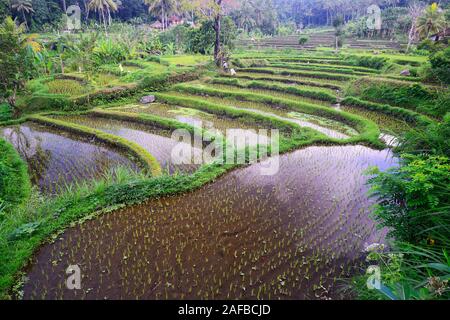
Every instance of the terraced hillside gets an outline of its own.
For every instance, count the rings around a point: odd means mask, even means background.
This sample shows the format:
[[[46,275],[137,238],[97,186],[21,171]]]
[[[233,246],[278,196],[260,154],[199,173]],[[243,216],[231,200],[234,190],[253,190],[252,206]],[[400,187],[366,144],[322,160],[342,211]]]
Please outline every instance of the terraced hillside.
[[[313,50],[319,47],[335,47],[335,37],[333,31],[328,31],[326,32],[320,32],[308,34],[304,34],[308,39],[307,43],[303,45],[299,44],[299,39],[301,34],[297,35],[257,39],[244,39],[236,41],[236,45],[241,48],[262,50],[267,49],[288,49],[309,50]],[[396,50],[401,49],[401,45],[398,41],[384,40],[368,39],[346,38],[344,41],[344,47],[352,49],[373,50]]]
[[[117,103],[77,113],[50,112],[44,115],[29,117],[31,121],[62,130],[88,134],[94,140],[108,142],[127,150],[129,159],[148,174],[100,187],[92,194],[83,194],[46,210],[47,215],[30,234],[15,233],[18,242],[9,242],[8,246],[17,246],[20,250],[9,250],[4,258],[11,278],[24,264],[8,264],[18,252],[24,257],[34,256],[24,269],[23,297],[27,299],[282,299],[349,299],[348,292],[340,290],[346,279],[365,270],[364,249],[368,244],[383,241],[384,235],[369,218],[373,203],[368,197],[365,170],[372,165],[384,170],[398,164],[389,147],[396,144],[395,136],[417,122],[434,120],[420,111],[367,100],[349,94],[347,86],[358,81],[391,80],[377,68],[352,64],[343,56],[297,56],[262,53],[251,57],[239,56],[232,63],[236,66],[237,76],[212,71],[200,79],[176,84],[163,91],[153,92],[156,103],[138,104],[139,96]],[[197,145],[194,138],[204,134],[217,149],[229,142],[229,129],[246,129],[248,144],[246,164],[223,163],[219,152],[207,162],[196,162],[196,157],[202,159],[202,148],[211,146],[204,141]],[[172,150],[178,145],[171,135],[177,128],[193,134],[186,147],[193,163],[173,164]],[[255,147],[260,151],[269,145],[266,131],[278,128],[280,157],[264,157],[258,163],[250,162],[250,150]],[[79,265],[83,276],[83,290],[68,290],[65,286],[67,265]],[[37,250],[22,249],[19,242],[33,236],[36,246],[56,231],[67,228],[72,222],[71,227]],[[421,80],[415,77],[394,80],[409,86]],[[260,173],[278,163],[278,172],[268,176]],[[43,227],[49,220],[51,227]]]

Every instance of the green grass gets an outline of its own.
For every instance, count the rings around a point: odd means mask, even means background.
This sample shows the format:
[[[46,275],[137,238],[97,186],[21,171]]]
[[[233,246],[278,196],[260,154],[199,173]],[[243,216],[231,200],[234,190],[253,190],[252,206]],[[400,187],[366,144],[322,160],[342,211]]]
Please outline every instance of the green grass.
[[[7,104],[5,103],[1,104],[0,102],[0,122],[5,121],[11,120],[13,115],[11,107]]]
[[[162,62],[163,61],[167,62],[171,65],[176,66],[180,65],[183,66],[190,66],[200,64],[207,63],[211,61],[211,57],[209,56],[195,55],[178,55],[176,56],[163,56],[160,58]]]
[[[66,193],[50,199],[37,196],[30,198],[25,207],[17,207],[5,220],[0,231],[0,298],[9,298],[9,291],[17,279],[15,278],[34,252],[45,240],[56,239],[58,234],[70,225],[78,221],[82,222],[98,215],[110,212],[123,206],[139,203],[147,199],[185,193],[199,188],[209,182],[213,181],[237,165],[223,164],[217,162],[204,165],[192,175],[163,176],[150,178],[129,174],[121,181],[114,179],[106,179],[72,189]],[[284,153],[298,148],[307,146],[317,143],[336,144],[340,143],[326,138],[312,130],[300,129],[302,130],[294,130],[289,138],[281,137],[280,142],[280,152]],[[208,106],[208,109],[212,108],[223,115],[220,107]],[[170,101],[177,103],[180,101],[166,97]],[[159,99],[163,99],[163,94],[157,93]],[[273,125],[280,124],[278,119]],[[258,119],[251,116],[246,119]],[[271,121],[266,117],[263,121]],[[196,100],[191,102],[197,104]],[[290,129],[293,125],[289,124]]]
[[[8,209],[22,204],[30,194],[31,188],[30,178],[28,172],[27,164],[22,160],[17,152],[12,145],[2,138],[0,138],[0,213],[4,208]],[[0,225],[1,225],[2,216],[0,214]]]
[[[321,65],[323,66],[317,65],[298,64],[294,65],[293,64],[277,63],[271,63],[269,67],[280,69],[298,70],[313,71],[329,73],[333,74],[334,73],[338,74],[351,75],[367,75],[373,73],[373,72],[358,71],[356,70],[345,68],[336,67]]]
[[[269,64],[273,66],[280,64],[280,65],[296,67],[312,67],[317,68],[317,71],[321,69],[325,71],[326,69],[343,71],[345,72],[346,70],[359,72],[363,73],[367,73],[376,74],[380,71],[371,68],[346,65],[331,62],[326,64],[323,60],[322,63],[311,63],[308,61],[307,63],[287,62],[281,63],[283,62],[272,62]]]
[[[168,118],[164,118],[146,113],[132,113],[124,111],[114,111],[102,109],[95,109],[89,113],[95,116],[138,123],[148,125],[166,130],[177,130],[181,129],[189,132],[194,135],[198,133],[198,128],[194,128],[193,126]],[[206,136],[210,139],[207,141],[214,141],[215,137],[211,134],[205,130],[201,129],[202,136]]]
[[[342,122],[354,128],[359,132],[358,136],[350,138],[344,141],[351,143],[356,141],[369,144],[376,147],[381,147],[382,145],[379,140],[380,131],[375,123],[361,117],[329,108],[311,104],[303,103],[285,99],[272,97],[272,96],[249,93],[210,89],[210,88],[179,84],[173,87],[176,91],[191,93],[199,95],[206,94],[211,96],[215,96],[227,98],[232,98],[236,100],[256,102],[263,103],[275,107],[309,114]],[[192,101],[195,109],[195,103],[203,103],[200,98]]]
[[[244,110],[238,109],[231,107],[212,103],[193,98],[184,98],[180,96],[177,96],[164,93],[155,93],[159,101],[168,104],[182,106],[200,110],[202,111],[229,118],[239,120],[245,123],[255,123],[269,128],[278,129],[283,133],[288,135],[297,130],[301,130],[299,126],[290,122]],[[307,128],[301,128],[303,129],[314,132],[322,138],[325,137],[318,133]]]
[[[87,127],[80,125],[46,117],[42,116],[31,116],[30,120],[46,125],[88,136],[94,137],[98,140],[131,152],[137,157],[152,176],[158,176],[162,174],[162,169],[156,158],[143,148],[137,144],[124,139],[120,137]]]
[[[416,124],[420,124],[425,125],[431,123],[432,121],[431,119],[425,116],[411,110],[395,107],[385,104],[381,104],[367,101],[354,97],[349,96],[343,99],[342,104],[354,107],[365,109],[382,113],[391,116],[397,117],[409,123]]]
[[[49,94],[59,94],[67,96],[76,96],[87,93],[90,89],[86,86],[84,86],[79,82],[74,80],[64,79],[56,79],[46,83],[48,90]]]
[[[323,72],[299,71],[289,71],[281,69],[271,68],[241,68],[236,71],[241,72],[247,72],[267,74],[275,75],[303,77],[320,79],[339,82],[344,81],[349,81],[355,79],[355,77],[349,75],[335,74]]]
[[[358,115],[362,117],[370,120],[376,123],[379,127],[381,131],[387,133],[391,133],[395,135],[400,135],[410,130],[413,125],[398,117],[384,113],[379,112],[366,109],[359,107],[354,107],[346,105],[342,105],[341,109],[346,112]]]
[[[352,84],[346,91],[346,95],[358,96],[365,100],[372,101],[378,103],[385,103],[397,107],[413,110],[413,111],[435,117],[443,117],[450,106],[450,101],[447,97],[447,108],[444,104],[438,108],[434,107],[439,96],[443,97],[446,95],[419,84],[414,84],[397,81],[368,77],[359,79]]]
[[[247,82],[236,79],[224,78],[215,78],[209,81],[213,84],[221,84],[230,86],[234,86],[240,88],[269,90],[284,93],[295,96],[330,102],[331,103],[337,103],[337,97],[329,93],[324,90],[316,89],[304,89],[300,87],[291,86],[283,85],[279,84],[267,83],[263,81],[251,81]]]
[[[221,76],[233,78],[245,79],[250,80],[265,81],[278,82],[286,84],[298,85],[328,89],[330,93],[336,90],[342,90],[342,84],[340,84],[305,78],[297,77],[286,77],[267,74],[253,73],[241,72],[234,76],[228,75],[226,74]]]

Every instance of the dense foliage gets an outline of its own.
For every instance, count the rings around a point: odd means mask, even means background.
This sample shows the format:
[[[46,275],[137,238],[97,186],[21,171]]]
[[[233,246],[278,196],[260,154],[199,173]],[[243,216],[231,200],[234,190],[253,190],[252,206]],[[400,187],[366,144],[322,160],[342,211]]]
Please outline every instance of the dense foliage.
[[[431,72],[432,76],[439,80],[442,84],[450,84],[450,47],[444,50],[433,53],[430,57],[431,68]]]
[[[29,196],[31,190],[30,181],[28,174],[27,167],[23,160],[19,156],[13,146],[8,143],[4,140],[0,138],[0,208],[8,207],[9,208],[22,204],[25,199]]]
[[[3,70],[0,73],[0,103],[3,98],[8,101],[10,105],[14,107],[16,104],[16,97],[18,92],[24,85],[26,80],[30,78],[33,72],[32,54],[29,51],[34,49],[29,44],[22,36],[23,28],[17,27],[11,18],[7,18],[0,27],[0,70]]]

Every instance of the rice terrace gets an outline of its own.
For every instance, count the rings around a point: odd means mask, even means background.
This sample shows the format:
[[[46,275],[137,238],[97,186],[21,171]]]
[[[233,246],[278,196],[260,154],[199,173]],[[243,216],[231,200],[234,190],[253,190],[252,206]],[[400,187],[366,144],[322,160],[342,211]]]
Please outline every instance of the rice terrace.
[[[450,1],[425,1],[211,0],[203,1],[161,0],[85,1],[13,0],[0,3],[0,300],[448,300],[450,275],[450,91]]]

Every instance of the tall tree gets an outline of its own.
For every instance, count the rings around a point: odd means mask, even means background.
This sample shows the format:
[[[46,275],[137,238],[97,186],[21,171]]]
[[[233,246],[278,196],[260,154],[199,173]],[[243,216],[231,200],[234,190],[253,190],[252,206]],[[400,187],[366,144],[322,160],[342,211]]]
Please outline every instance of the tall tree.
[[[424,10],[424,6],[418,2],[414,2],[410,4],[408,9],[408,13],[411,19],[411,26],[408,35],[408,41],[407,50],[408,52],[410,48],[412,43],[416,38],[417,32],[416,28],[417,28],[418,19],[422,14]]]
[[[149,6],[149,12],[158,15],[160,15],[163,28],[163,31],[167,29],[169,25],[168,17],[173,14],[177,12],[177,8],[178,4],[175,0],[144,0],[144,3]]]
[[[4,22],[0,25],[0,70],[3,70],[0,73],[0,99],[6,99],[16,114],[16,96],[18,91],[23,87],[25,83],[32,75],[34,68],[33,61],[34,57],[29,53],[41,50],[41,46],[35,41],[36,35],[25,36],[25,24],[17,26],[11,17],[7,17]]]
[[[27,30],[28,28],[28,24],[27,20],[26,15],[34,12],[34,10],[32,4],[30,0],[14,0],[11,6],[13,10],[21,14]]]
[[[233,0],[192,0],[192,3],[195,4],[194,8],[199,14],[208,19],[212,19],[213,23],[213,27],[215,34],[214,55],[214,59],[218,67],[223,65],[223,54],[221,44],[221,25],[222,17],[227,14],[233,9],[237,8],[239,5],[237,1]]]
[[[433,3],[432,5],[428,6],[425,10],[423,15],[418,18],[417,25],[417,30],[421,38],[426,38],[432,35],[441,31],[446,27],[446,23],[443,11],[438,7],[437,3]]]
[[[99,15],[101,23],[102,22],[103,22],[105,30],[105,34],[107,31],[107,25],[111,25],[111,12],[115,12],[118,10],[118,6],[116,2],[113,0],[90,0],[89,4],[88,5],[88,10],[92,10],[96,11]],[[108,16],[108,19],[106,18],[105,11]]]

